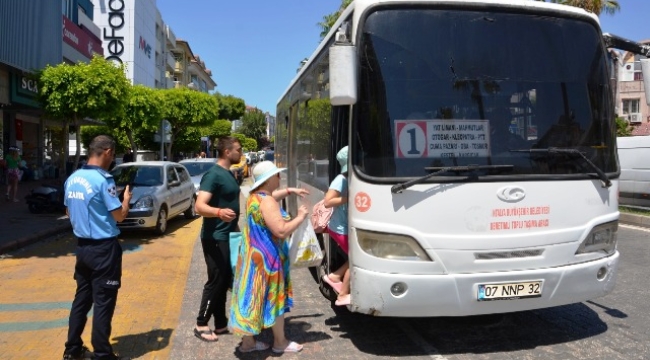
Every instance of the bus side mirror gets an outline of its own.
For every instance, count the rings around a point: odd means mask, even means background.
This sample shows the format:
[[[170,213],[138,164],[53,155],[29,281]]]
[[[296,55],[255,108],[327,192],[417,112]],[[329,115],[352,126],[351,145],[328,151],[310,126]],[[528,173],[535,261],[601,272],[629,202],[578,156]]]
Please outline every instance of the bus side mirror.
[[[641,62],[642,72],[644,84],[646,100],[647,104],[650,105],[650,59],[641,59],[640,62]]]
[[[356,103],[357,99],[357,55],[356,47],[347,43],[336,43],[330,47],[329,52],[330,91],[330,99],[331,105],[335,106],[352,105]]]

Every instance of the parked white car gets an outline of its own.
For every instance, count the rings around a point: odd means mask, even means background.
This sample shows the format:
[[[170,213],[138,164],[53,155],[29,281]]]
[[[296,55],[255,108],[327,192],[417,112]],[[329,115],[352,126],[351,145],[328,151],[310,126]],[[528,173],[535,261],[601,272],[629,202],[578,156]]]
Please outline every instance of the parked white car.
[[[189,173],[185,167],[177,163],[165,161],[142,161],[126,163],[116,166],[111,172],[116,182],[118,193],[122,196],[125,186],[130,185],[132,196],[129,212],[125,220],[118,224],[119,228],[127,229],[146,228],[153,228],[155,232],[162,235],[166,232],[168,220],[182,213],[189,219],[196,217],[195,207],[196,195]]]
[[[650,136],[637,136],[633,137],[617,137],[618,156],[620,163],[621,172],[619,180],[619,203],[622,205],[650,208]]]
[[[189,159],[181,160],[179,163],[186,167],[188,171],[195,189],[195,193],[198,195],[201,180],[204,174],[214,166],[216,165],[217,159],[215,158],[196,158],[194,159]]]

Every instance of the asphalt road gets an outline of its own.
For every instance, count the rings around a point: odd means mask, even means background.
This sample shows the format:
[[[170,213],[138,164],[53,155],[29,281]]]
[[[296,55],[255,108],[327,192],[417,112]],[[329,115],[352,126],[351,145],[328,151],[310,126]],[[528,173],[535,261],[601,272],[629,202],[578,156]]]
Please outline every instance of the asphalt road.
[[[377,358],[424,359],[650,359],[650,306],[647,301],[650,294],[645,280],[650,278],[650,230],[622,225],[619,229],[619,249],[622,256],[616,288],[609,296],[582,303],[541,310],[507,314],[456,318],[380,318],[352,313],[332,305],[321,295],[308,270],[293,271],[295,306],[287,317],[287,337],[305,344],[305,350],[300,354],[281,356],[290,359],[373,359]],[[231,335],[222,335],[217,343],[202,343],[191,333],[205,276],[205,267],[197,238],[201,219],[189,221],[179,217],[170,223],[170,234],[159,238],[140,232],[126,234],[120,238],[125,249],[125,272],[114,323],[113,341],[116,351],[140,359],[263,359],[277,356],[269,351],[244,355],[235,351],[240,339]],[[67,314],[74,290],[72,275],[74,260],[74,238],[66,234],[11,253],[0,260],[0,359],[60,359],[67,329]],[[260,335],[262,341],[270,339],[270,331]],[[83,339],[89,341],[89,324]]]

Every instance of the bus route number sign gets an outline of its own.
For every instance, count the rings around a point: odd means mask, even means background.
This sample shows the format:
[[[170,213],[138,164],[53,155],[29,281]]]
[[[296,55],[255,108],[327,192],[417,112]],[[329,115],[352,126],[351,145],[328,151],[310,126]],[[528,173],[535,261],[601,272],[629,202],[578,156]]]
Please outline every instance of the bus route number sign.
[[[395,153],[396,158],[451,158],[474,157],[485,157],[489,155],[490,136],[488,120],[458,119],[433,119],[431,120],[395,120],[395,142],[396,146]]]

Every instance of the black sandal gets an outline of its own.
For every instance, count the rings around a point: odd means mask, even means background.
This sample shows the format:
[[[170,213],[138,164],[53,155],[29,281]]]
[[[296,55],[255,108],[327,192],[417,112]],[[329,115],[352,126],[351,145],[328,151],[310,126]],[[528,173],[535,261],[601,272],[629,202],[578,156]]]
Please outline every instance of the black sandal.
[[[205,338],[201,335],[210,335],[217,334],[210,330],[199,330],[196,328],[194,328],[194,335],[201,340],[205,342],[215,342],[219,340],[217,339],[213,339],[215,340]]]
[[[229,334],[229,330],[226,326],[225,328],[222,328],[222,330],[217,331],[217,329],[213,330],[213,333],[217,335]]]

